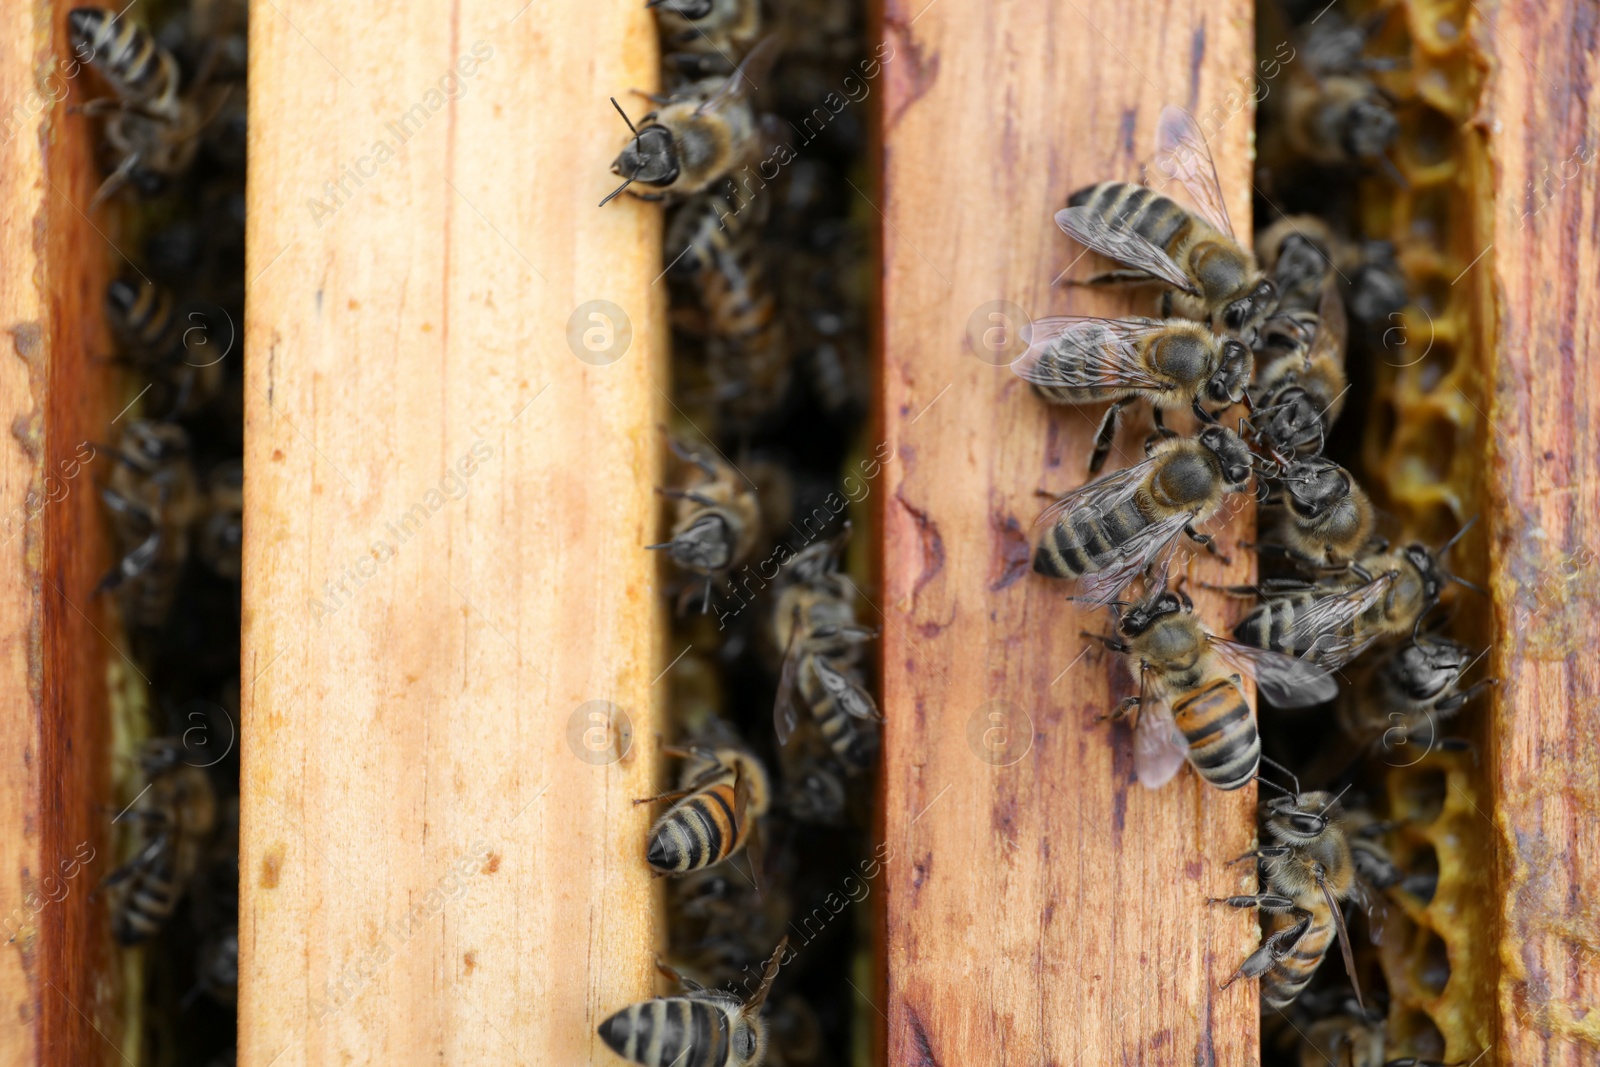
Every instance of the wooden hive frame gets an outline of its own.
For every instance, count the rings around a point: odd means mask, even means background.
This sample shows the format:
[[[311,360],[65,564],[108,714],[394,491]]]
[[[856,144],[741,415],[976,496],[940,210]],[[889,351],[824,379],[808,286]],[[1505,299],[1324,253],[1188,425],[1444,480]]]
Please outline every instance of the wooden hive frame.
[[[638,852],[647,817],[627,800],[651,791],[663,599],[642,543],[653,539],[666,336],[656,209],[624,201],[597,212],[617,138],[603,98],[655,79],[654,30],[641,4],[562,7],[425,0],[390,12],[267,0],[252,11],[251,132],[241,1063],[612,1062],[592,1035],[599,1017],[654,988],[655,896]],[[1071,251],[1048,217],[1077,183],[1134,172],[1161,103],[1223,108],[1253,70],[1249,8],[1078,0],[886,4],[881,209],[884,253],[881,436],[895,448],[879,490],[886,729],[882,984],[869,990],[891,1063],[1254,1062],[1254,993],[1214,988],[1255,940],[1248,919],[1206,913],[1199,900],[1234,884],[1220,866],[1252,839],[1251,802],[1184,783],[1154,796],[1127,785],[1126,746],[1086,720],[1126,686],[1119,668],[1078,641],[1079,617],[1020,567],[1035,485],[1075,486],[1089,426],[1071,413],[1048,413],[967,344],[969,318],[990,300],[1049,310],[1115,307],[1047,289]],[[1487,409],[1496,675],[1493,770],[1502,971],[1493,1062],[1585,1064],[1594,1053],[1595,666],[1581,652],[1597,621],[1592,564],[1600,379],[1585,348],[1596,336],[1596,169],[1586,161],[1533,213],[1527,193],[1556,146],[1594,147],[1600,110],[1577,93],[1597,62],[1579,0],[1543,8],[1492,1],[1473,24],[1491,68],[1479,128],[1494,166],[1493,244],[1480,262],[1496,299]],[[35,912],[46,875],[82,841],[109,856],[102,806],[112,798],[105,685],[115,634],[90,590],[110,555],[91,491],[35,508],[45,478],[117,413],[88,359],[110,239],[80,212],[95,184],[83,122],[28,96],[64,55],[64,6],[6,4],[0,92],[23,116],[0,150],[0,303],[18,355],[0,375],[11,434],[0,452],[0,504],[26,516],[0,571],[8,643],[0,667],[21,711],[0,724],[0,912],[31,919],[0,960],[0,998],[19,1025],[0,1028],[0,1063],[120,1063],[134,1020],[87,881]],[[568,741],[573,713],[594,699],[627,709],[633,746],[620,762],[586,762]],[[603,298],[629,315],[632,342],[615,363],[568,341],[575,308]],[[1248,110],[1212,142],[1235,219],[1247,218]],[[420,103],[428,119],[368,178],[373,141]],[[420,505],[427,514],[390,554],[373,544]],[[441,482],[483,440],[464,494]],[[494,49],[469,75],[455,65],[482,39]],[[451,68],[466,91],[429,100]]]

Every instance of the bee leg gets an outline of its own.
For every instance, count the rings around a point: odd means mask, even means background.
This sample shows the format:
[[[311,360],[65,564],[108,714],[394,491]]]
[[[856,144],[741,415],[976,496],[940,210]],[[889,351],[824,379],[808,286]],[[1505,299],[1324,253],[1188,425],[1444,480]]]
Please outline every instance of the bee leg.
[[[665,962],[661,957],[657,956],[655,962],[656,969],[665,978],[692,992],[701,990],[703,987],[698,983],[681,975],[678,971]]]
[[[92,198],[86,210],[86,214],[91,214],[103,203],[127,184],[130,176],[138,166],[141,160],[140,153],[134,152],[120,164],[101,184]]]
[[[1291,849],[1287,846],[1266,846],[1245,853],[1228,862],[1227,866],[1235,865],[1249,859],[1258,858],[1281,858],[1290,854]]]
[[[1486,689],[1499,684],[1499,678],[1490,678],[1479,681],[1465,690],[1434,704],[1435,710],[1443,714],[1451,713],[1457,710]]]
[[[1241,965],[1239,969],[1220,988],[1225,988],[1240,978],[1258,978],[1274,964],[1290,954],[1310,927],[1310,913],[1304,913],[1297,923],[1268,937]]]
[[[1231,564],[1231,558],[1222,554],[1216,546],[1214,536],[1199,533],[1193,529],[1192,525],[1186,525],[1183,530],[1191,540],[1201,545],[1209,552],[1216,557],[1225,565]]]
[[[1239,895],[1222,898],[1207,898],[1207,904],[1223,903],[1234,908],[1244,909],[1257,908],[1270,912],[1282,912],[1291,910],[1295,906],[1292,898],[1276,894],[1254,894],[1252,895]]]
[[[1106,272],[1083,279],[1067,279],[1064,284],[1071,286],[1104,286],[1122,284],[1153,284],[1161,280],[1145,271],[1125,269]]]
[[[1099,634],[1083,631],[1080,636],[1101,642],[1108,648],[1114,651],[1125,654],[1131,652],[1131,646],[1116,639]]]
[[[1103,467],[1111,449],[1120,411],[1131,402],[1131,398],[1123,398],[1110,404],[1097,430],[1094,449],[1091,456],[1088,468],[1089,474],[1094,475],[1099,473]]]
[[[634,805],[661,802],[675,802],[691,794],[694,790],[688,789],[673,791],[650,797],[633,799]]]

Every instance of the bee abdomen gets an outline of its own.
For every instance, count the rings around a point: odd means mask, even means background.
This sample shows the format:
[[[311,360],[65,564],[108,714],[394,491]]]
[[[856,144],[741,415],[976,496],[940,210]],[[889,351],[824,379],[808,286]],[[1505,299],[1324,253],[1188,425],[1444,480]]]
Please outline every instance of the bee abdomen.
[[[646,1067],[723,1067],[729,1058],[730,1035],[726,1017],[711,1004],[684,997],[667,997],[631,1005],[608,1018],[598,1028],[599,1037],[618,1055]]]
[[[1115,555],[1119,547],[1149,523],[1131,500],[1103,515],[1091,512],[1067,515],[1049,529],[1041,541],[1034,558],[1034,571],[1051,577],[1073,578],[1102,569]]]
[[[1172,200],[1144,186],[1125,182],[1106,182],[1080,190],[1069,197],[1068,206],[1086,206],[1117,228],[1131,230],[1157,247],[1168,251],[1188,235],[1193,226],[1192,215]]]
[[[1282,1008],[1291,1004],[1314,976],[1324,957],[1333,937],[1333,932],[1330,922],[1314,921],[1290,953],[1281,960],[1275,962],[1262,979],[1261,988],[1263,1001],[1271,1007]]]
[[[720,783],[683,800],[663,816],[651,833],[646,860],[656,869],[672,873],[681,873],[706,867],[725,859],[742,841],[741,829],[734,815],[733,787]]]
[[[143,101],[162,94],[167,73],[160,47],[149,33],[130,19],[120,19],[111,11],[101,8],[77,8],[69,14],[69,25],[74,44],[82,46],[90,63],[104,72],[121,94],[132,101]]]
[[[1174,704],[1175,721],[1189,743],[1189,757],[1199,773],[1214,786],[1224,790],[1238,789],[1251,780],[1259,764],[1261,749],[1255,719],[1237,684],[1230,678],[1220,678]]]

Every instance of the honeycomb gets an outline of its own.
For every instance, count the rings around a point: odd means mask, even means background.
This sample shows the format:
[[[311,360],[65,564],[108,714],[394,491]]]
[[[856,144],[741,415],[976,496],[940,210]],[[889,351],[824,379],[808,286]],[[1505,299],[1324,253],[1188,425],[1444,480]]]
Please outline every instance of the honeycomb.
[[[1482,258],[1489,242],[1490,178],[1486,139],[1473,122],[1485,70],[1476,42],[1478,17],[1472,0],[1396,0],[1356,5],[1350,14],[1378,23],[1369,51],[1402,61],[1374,77],[1395,98],[1400,128],[1393,162],[1405,180],[1403,187],[1378,177],[1365,182],[1358,197],[1358,223],[1366,238],[1393,242],[1412,302],[1369,342],[1373,380],[1362,445],[1362,482],[1398,523],[1397,537],[1438,544],[1478,513],[1488,425],[1482,410],[1487,339],[1493,336],[1491,275]],[[1390,990],[1390,1056],[1402,1053],[1468,1063],[1493,1047],[1496,979],[1494,852],[1483,723],[1489,700],[1469,704],[1455,728],[1473,742],[1473,752],[1430,751],[1411,766],[1387,768],[1383,781],[1390,818],[1399,825],[1391,841],[1397,862],[1413,876],[1392,896],[1377,955]],[[1487,647],[1486,611],[1470,609],[1477,594],[1456,588],[1454,637],[1477,648]],[[1470,532],[1448,558],[1452,572],[1482,584],[1488,548],[1481,529]],[[1479,1063],[1494,1063],[1492,1050]]]

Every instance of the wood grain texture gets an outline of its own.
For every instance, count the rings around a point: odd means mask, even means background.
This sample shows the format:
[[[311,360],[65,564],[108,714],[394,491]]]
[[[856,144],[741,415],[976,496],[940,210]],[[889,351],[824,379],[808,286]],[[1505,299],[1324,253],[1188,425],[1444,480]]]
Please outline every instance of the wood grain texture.
[[[648,542],[655,540],[665,339],[658,208],[627,200],[596,207],[612,183],[606,167],[627,136],[606,98],[655,84],[655,26],[642,4],[523,5],[517,0],[346,5],[269,0],[251,10],[242,882],[240,1064],[613,1063],[594,1031],[601,1018],[654,990],[655,896],[643,855],[649,812],[629,802],[653,791],[662,599]],[[612,300],[632,322],[631,345],[609,366],[580,360],[568,343],[568,320],[584,301]],[[612,701],[631,717],[632,749],[618,763],[580,759],[590,721],[572,715],[593,700]]]
[[[1204,900],[1251,884],[1248,867],[1223,867],[1254,840],[1254,787],[1223,795],[1189,772],[1156,794],[1134,784],[1129,731],[1092,722],[1132,689],[1120,657],[1089,649],[1079,630],[1107,631],[1109,620],[1065,602],[1067,588],[1030,574],[1027,555],[1041,486],[1059,492],[1081,485],[1098,410],[1046,409],[1006,367],[986,363],[969,333],[1009,324],[985,318],[989,301],[1010,301],[1029,314],[1147,312],[1149,301],[1050,288],[1050,280],[1080,252],[1051,222],[1071,190],[1104,178],[1137,178],[1164,103],[1189,107],[1209,133],[1232,216],[1248,227],[1253,55],[1250,5],[1031,0],[893,0],[888,4],[883,184],[885,271],[882,422],[896,453],[883,510],[886,847],[890,852],[886,899],[888,1063],[920,1064],[1256,1063],[1259,997],[1253,982],[1217,990],[1258,940],[1252,916],[1207,908]],[[1197,561],[1194,579],[1247,578],[1251,561],[1233,545],[1251,526],[1248,506],[1220,538],[1236,560],[1230,570]],[[1120,433],[1111,469],[1136,460],[1146,427],[1133,423]],[[1219,630],[1239,608],[1204,596],[1198,610]],[[1088,258],[1073,273],[1102,267]]]
[[[99,324],[101,295],[116,252],[114,220],[89,220],[78,208],[88,203],[98,182],[92,158],[93,130],[66,109],[99,93],[92,78],[68,58],[64,6],[9,4],[0,7],[6,61],[0,63],[0,246],[7,250],[0,272],[0,318],[10,356],[0,360],[0,565],[0,683],[9,700],[0,735],[0,922],[5,951],[0,953],[0,1062],[108,1064],[136,1051],[111,944],[105,900],[89,894],[115,863],[105,808],[112,802],[107,662],[123,653],[113,610],[92,591],[112,558],[94,484],[108,472],[103,450],[81,463],[86,441],[105,441],[107,424],[123,402],[113,398],[114,376],[94,357],[109,350]]]
[[[1494,815],[1498,831],[1502,905],[1499,997],[1500,1063],[1574,1066],[1600,1058],[1600,896],[1600,734],[1600,665],[1593,651],[1600,615],[1600,380],[1593,352],[1600,339],[1600,295],[1594,283],[1600,264],[1600,104],[1591,93],[1600,65],[1600,24],[1593,4],[1505,2],[1485,7],[1475,32],[1491,63],[1484,110],[1477,119],[1488,131],[1495,192],[1490,263],[1498,322],[1488,398],[1492,432],[1488,485],[1494,603],[1492,672],[1501,678],[1493,720]]]

